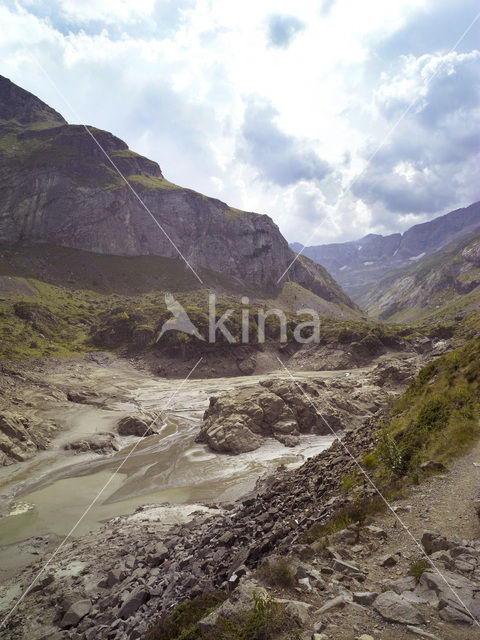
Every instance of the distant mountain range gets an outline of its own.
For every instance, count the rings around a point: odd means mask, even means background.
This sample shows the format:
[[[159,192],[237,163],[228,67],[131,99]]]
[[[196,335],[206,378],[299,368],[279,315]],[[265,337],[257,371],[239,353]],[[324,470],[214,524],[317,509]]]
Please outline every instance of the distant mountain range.
[[[471,329],[480,329],[477,325],[480,308],[480,230],[477,230],[407,267],[389,272],[367,291],[359,300],[359,305],[372,315],[382,320],[407,323],[430,320],[442,322],[463,321],[466,329],[471,325]]]
[[[310,246],[303,249],[303,254],[325,267],[351,297],[359,303],[375,288],[378,282],[387,272],[415,264],[455,241],[460,240],[480,228],[480,201],[465,208],[459,209],[422,224],[415,225],[402,234],[398,233],[386,236],[371,234],[357,241]],[[294,243],[289,246],[296,252],[302,251],[303,245]]]
[[[235,209],[220,201],[171,183],[164,177],[158,164],[130,150],[124,142],[108,132],[89,127],[91,132],[149,209],[155,220],[146,211],[83,125],[71,125],[58,113],[35,96],[0,75],[0,243],[7,246],[49,245],[108,255],[131,257],[140,256],[159,256],[183,265],[176,247],[196,270],[206,269],[226,276],[237,283],[256,287],[258,291],[278,291],[282,287],[276,283],[295,257],[273,220],[267,216]],[[282,283],[290,281],[313,293],[341,313],[357,312],[357,308],[324,268],[305,257],[295,262]],[[174,290],[177,282],[163,278],[162,285]],[[14,257],[18,262],[23,254],[17,252]],[[178,266],[170,271],[178,273]],[[75,254],[75,265],[80,263]]]

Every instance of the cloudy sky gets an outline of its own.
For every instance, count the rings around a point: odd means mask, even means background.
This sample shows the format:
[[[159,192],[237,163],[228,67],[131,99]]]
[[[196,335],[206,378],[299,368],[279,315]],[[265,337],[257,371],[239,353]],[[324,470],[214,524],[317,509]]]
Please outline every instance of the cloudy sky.
[[[283,0],[9,0],[0,4],[0,73],[42,98],[71,121],[89,123],[117,134],[133,149],[157,161],[167,179],[221,199],[236,207],[270,214],[288,240],[314,244],[355,239],[371,232],[392,233],[480,199],[479,161],[480,99],[480,18],[459,41],[479,12],[479,0],[305,0],[295,3]]]

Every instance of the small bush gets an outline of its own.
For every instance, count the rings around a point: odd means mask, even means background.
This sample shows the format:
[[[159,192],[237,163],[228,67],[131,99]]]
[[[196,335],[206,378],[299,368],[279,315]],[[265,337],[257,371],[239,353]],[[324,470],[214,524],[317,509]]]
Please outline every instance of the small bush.
[[[405,465],[405,458],[401,449],[393,437],[388,432],[382,431],[377,449],[378,457],[387,470],[394,474],[400,474],[404,471]]]
[[[282,633],[290,633],[289,639],[292,640],[299,637],[298,632],[289,618],[284,608],[270,595],[254,594],[254,605],[252,609],[236,621],[231,621],[223,620],[223,629],[219,629],[213,632],[206,640],[272,640]]]
[[[385,505],[380,496],[366,497],[360,494],[354,504],[338,509],[327,522],[313,525],[302,537],[302,542],[309,544],[317,541],[323,538],[327,538],[335,533],[344,529],[353,524],[360,523],[361,526],[368,518],[384,511]],[[387,499],[393,499],[394,495],[386,491],[387,495]]]
[[[227,596],[223,591],[209,594],[203,594],[180,604],[168,615],[161,618],[150,628],[145,637],[145,640],[196,640],[202,638],[196,623],[211,612],[225,600]]]
[[[283,606],[270,595],[254,594],[254,603],[252,608],[235,620],[227,620],[221,617],[215,629],[208,632],[203,632],[197,627],[198,622],[221,604],[227,598],[224,592],[206,594],[184,602],[175,608],[173,612],[157,621],[146,634],[145,640],[272,640],[280,635],[291,640],[299,640],[298,629],[288,616]]]
[[[295,586],[295,577],[292,569],[289,563],[286,559],[275,559],[266,562],[260,567],[257,573],[258,577],[267,584],[271,586],[283,588],[291,588]]]
[[[375,469],[378,465],[378,457],[375,453],[371,453],[364,456],[363,461],[363,466],[367,469]]]
[[[423,558],[411,563],[408,574],[415,577],[418,582],[421,577],[426,570],[430,568],[430,564],[427,559]]]

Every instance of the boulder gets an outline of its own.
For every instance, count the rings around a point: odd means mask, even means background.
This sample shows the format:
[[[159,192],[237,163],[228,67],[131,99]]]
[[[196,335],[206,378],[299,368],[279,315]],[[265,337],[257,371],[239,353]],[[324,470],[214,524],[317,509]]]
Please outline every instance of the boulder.
[[[88,599],[83,599],[75,602],[70,606],[61,620],[59,625],[63,628],[66,628],[70,627],[77,626],[80,621],[89,613],[92,607],[92,602]]]
[[[385,554],[387,555],[380,556],[378,559],[378,565],[386,568],[390,568],[394,566],[398,563],[398,561],[396,557],[390,554]]]
[[[241,416],[234,415],[218,423],[214,423],[209,429],[205,431],[201,439],[197,437],[197,441],[206,442],[212,450],[225,453],[238,454],[258,449],[264,442],[263,438],[250,430]]]
[[[373,604],[374,608],[386,621],[413,625],[424,624],[425,620],[424,616],[401,596],[392,591],[386,591],[377,597]]]
[[[377,526],[373,525],[368,525],[362,528],[362,533],[368,535],[366,536],[374,538],[384,540],[387,538],[387,534],[385,530]]]
[[[406,591],[413,591],[417,584],[417,579],[413,576],[408,576],[395,580],[388,580],[383,583],[388,589],[397,593],[397,594],[401,594]]]
[[[318,615],[322,615],[327,612],[333,609],[338,608],[343,608],[347,602],[344,596],[337,596],[327,601],[317,612]]]
[[[379,593],[366,591],[367,592],[353,592],[353,601],[358,604],[365,606],[370,606],[374,602]]]
[[[435,636],[435,635],[420,628],[409,625],[407,627],[407,631],[422,638],[425,638],[429,640],[439,640],[438,636]]]
[[[445,537],[438,534],[434,532],[429,531],[425,531],[422,536],[421,543],[424,548],[425,552],[429,555],[435,552],[440,551],[446,551],[455,546],[455,543],[448,541]]]
[[[136,613],[141,606],[148,600],[150,593],[148,589],[144,587],[139,587],[130,594],[127,593],[120,608],[118,616],[123,619],[127,619]]]
[[[134,415],[128,415],[119,420],[117,427],[118,434],[122,436],[131,436],[144,437],[156,434],[156,432],[152,424],[153,421],[151,417],[144,414],[138,414]]]
[[[295,621],[299,627],[308,627],[311,623],[312,617],[311,613],[312,605],[302,601],[282,599],[277,599],[277,602],[283,605],[289,617]]]
[[[120,448],[113,433],[98,433],[69,443],[64,446],[64,450],[71,450],[77,453],[93,452],[99,454],[105,454],[110,453],[113,451],[118,451]]]

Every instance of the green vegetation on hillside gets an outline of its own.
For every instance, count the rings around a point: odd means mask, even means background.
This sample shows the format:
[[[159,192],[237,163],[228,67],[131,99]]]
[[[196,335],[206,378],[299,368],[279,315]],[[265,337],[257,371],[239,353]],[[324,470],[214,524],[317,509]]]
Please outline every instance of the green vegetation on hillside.
[[[164,178],[159,176],[148,175],[138,174],[131,174],[127,176],[127,180],[135,187],[136,185],[140,185],[149,189],[172,190],[182,189],[182,188],[170,182]]]
[[[205,269],[198,269],[205,284],[200,283],[181,260],[152,256],[125,257],[100,254],[42,244],[29,246],[18,245],[0,245],[0,332],[2,336],[0,358],[39,357],[47,355],[70,355],[94,348],[119,350],[132,349],[169,348],[194,351],[200,346],[197,340],[187,335],[169,331],[156,346],[154,339],[156,333],[171,316],[165,305],[165,293],[170,291],[183,306],[204,337],[208,338],[208,293],[216,292],[217,319],[229,309],[234,311],[225,324],[238,343],[242,343],[242,314],[248,311],[250,318],[249,336],[252,343],[258,342],[258,309],[284,309],[288,323],[287,337],[291,341],[296,324],[312,319],[309,315],[302,316],[294,311],[307,307],[316,309],[323,316],[321,330],[324,341],[335,340],[341,330],[353,340],[369,335],[374,325],[350,320],[351,312],[344,308],[345,318],[333,321],[331,316],[343,310],[295,283],[286,282],[278,296],[274,298],[227,276]],[[266,341],[279,341],[279,321],[277,315],[268,315],[265,322]],[[25,317],[15,311],[16,303],[38,305],[37,312]],[[241,305],[241,297],[249,296],[250,304]],[[218,333],[218,345],[226,344],[226,340]]]
[[[418,473],[422,462],[431,460],[436,463],[447,464],[451,459],[464,453],[480,435],[480,338],[469,342],[465,346],[434,361],[420,371],[416,379],[395,405],[390,422],[379,430],[379,443],[375,453],[378,459],[378,477],[411,476]]]
[[[441,357],[422,369],[408,389],[394,404],[389,413],[389,418],[379,425],[376,434],[377,444],[362,460],[363,467],[387,500],[391,500],[404,494],[408,487],[419,482],[430,473],[443,469],[455,458],[465,453],[480,437],[480,338],[476,338],[460,348]],[[338,509],[329,520],[313,526],[304,536],[305,542],[311,542],[324,537],[385,510],[385,503],[378,494],[371,495],[371,485],[357,468],[343,479],[343,490],[350,498],[349,504]]]
[[[300,630],[296,624],[287,614],[283,605],[276,601],[272,595],[254,594],[254,600],[252,608],[245,612],[239,613],[235,620],[220,618],[216,626],[209,631],[201,631],[196,623],[216,608],[214,599],[219,599],[219,594],[200,596],[194,599],[185,601],[174,609],[172,613],[158,620],[148,631],[145,640],[272,640],[281,636],[287,640],[298,640],[300,636]]]

